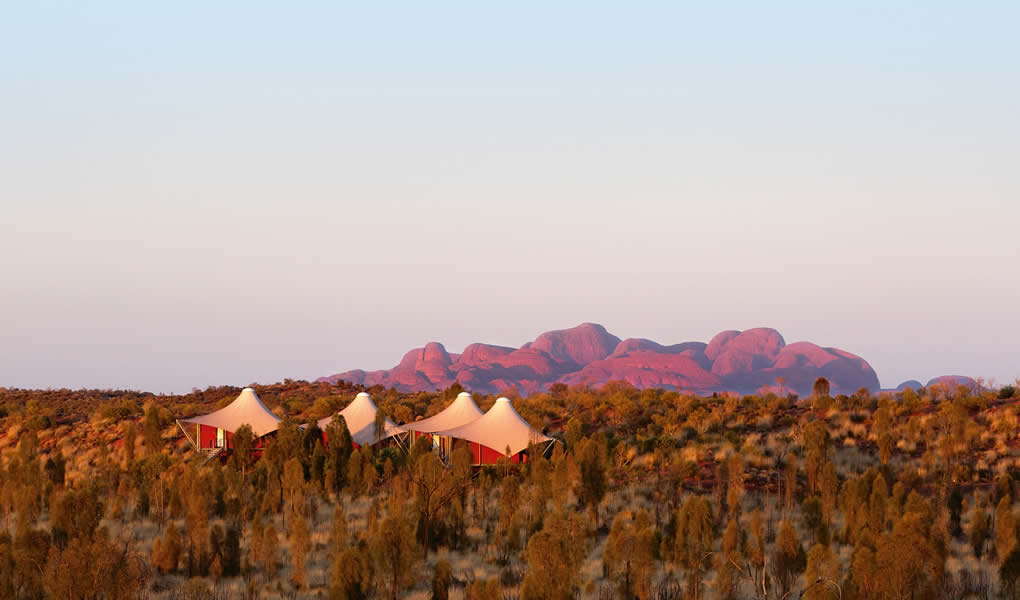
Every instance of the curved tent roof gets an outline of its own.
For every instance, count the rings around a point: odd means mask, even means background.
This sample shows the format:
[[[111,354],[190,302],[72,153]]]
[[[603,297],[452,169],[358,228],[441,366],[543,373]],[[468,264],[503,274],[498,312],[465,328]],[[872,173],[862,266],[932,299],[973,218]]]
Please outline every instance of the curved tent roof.
[[[345,409],[341,410],[337,414],[343,416],[345,420],[353,441],[360,446],[377,442],[374,428],[375,420],[378,409],[372,400],[369,394],[361,391]],[[401,429],[386,417],[383,439],[402,433]],[[331,415],[316,422],[320,429],[325,430],[336,415]]]
[[[509,447],[510,453],[515,454],[526,449],[532,444],[553,441],[553,439],[534,429],[519,415],[507,398],[501,396],[490,410],[477,420],[456,428],[437,432],[440,435],[461,439],[477,443],[502,453]]]
[[[450,406],[434,416],[404,425],[402,429],[427,433],[433,433],[462,426],[481,418],[483,414],[474,402],[470,393],[461,391]]]
[[[186,423],[191,423],[219,428],[233,433],[243,425],[248,424],[257,438],[277,430],[279,426],[280,419],[262,404],[254,390],[246,386],[235,400],[225,407],[212,413],[180,421]]]

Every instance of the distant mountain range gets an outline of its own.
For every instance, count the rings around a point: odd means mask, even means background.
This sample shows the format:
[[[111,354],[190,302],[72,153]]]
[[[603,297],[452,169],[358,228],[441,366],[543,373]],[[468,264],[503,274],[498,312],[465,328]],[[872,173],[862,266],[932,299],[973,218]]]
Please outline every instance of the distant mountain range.
[[[843,350],[800,341],[789,345],[778,331],[768,328],[722,331],[707,343],[693,342],[665,345],[643,338],[620,339],[598,324],[585,323],[573,328],[547,332],[518,348],[479,343],[468,345],[461,354],[450,354],[441,343],[433,342],[407,352],[399,364],[391,369],[375,371],[354,370],[323,377],[319,381],[346,381],[367,386],[380,385],[406,391],[445,389],[456,381],[470,391],[495,393],[514,387],[524,394],[547,389],[552,383],[600,385],[610,381],[625,381],[639,388],[657,387],[706,393],[729,391],[751,394],[765,386],[776,387],[780,377],[786,390],[808,395],[817,377],[824,376],[830,381],[832,393],[851,393],[863,387],[873,391],[880,390],[878,377],[866,360]],[[917,389],[919,382],[906,382]]]

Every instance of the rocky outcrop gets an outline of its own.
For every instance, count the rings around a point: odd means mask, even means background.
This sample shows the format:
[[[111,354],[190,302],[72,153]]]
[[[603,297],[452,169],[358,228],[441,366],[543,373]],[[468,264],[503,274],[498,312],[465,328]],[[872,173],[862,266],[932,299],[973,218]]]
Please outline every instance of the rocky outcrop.
[[[946,375],[930,379],[925,387],[930,387],[934,385],[942,385],[951,388],[955,388],[959,386],[963,386],[973,390],[981,389],[978,382],[970,377],[958,375]]]
[[[407,353],[394,369],[368,372],[357,370],[332,375],[321,380],[344,380],[358,384],[391,386],[404,391],[442,389],[456,381],[469,390],[495,393],[513,386],[525,394],[542,390],[554,383],[598,386],[609,381],[625,381],[640,388],[657,387],[687,390],[703,393],[730,391],[750,393],[768,385],[808,395],[816,378],[823,376],[830,380],[832,393],[851,393],[863,387],[878,391],[879,383],[875,372],[864,359],[843,350],[821,347],[809,342],[787,344],[779,331],[767,328],[725,331],[713,337],[709,343],[691,342],[669,345],[642,338],[630,338],[622,341],[599,324],[585,323],[573,328],[547,332],[518,349],[481,343],[470,344],[460,355],[448,353],[441,344],[433,342]]]
[[[894,391],[900,392],[905,391],[908,387],[915,391],[917,391],[924,387],[924,384],[917,380],[909,380],[904,382],[903,382],[896,387]]]

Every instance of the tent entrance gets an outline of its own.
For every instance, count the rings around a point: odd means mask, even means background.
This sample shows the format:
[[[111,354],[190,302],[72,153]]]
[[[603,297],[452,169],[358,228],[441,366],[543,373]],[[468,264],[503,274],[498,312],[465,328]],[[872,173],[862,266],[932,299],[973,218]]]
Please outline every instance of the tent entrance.
[[[217,428],[216,433],[216,447],[221,448],[225,447],[225,432],[222,428]]]

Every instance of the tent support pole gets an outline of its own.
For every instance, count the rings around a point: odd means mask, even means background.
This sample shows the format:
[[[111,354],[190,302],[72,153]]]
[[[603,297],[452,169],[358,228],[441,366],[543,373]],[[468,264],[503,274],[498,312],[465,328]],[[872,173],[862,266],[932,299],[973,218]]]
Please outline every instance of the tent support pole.
[[[409,451],[409,442],[402,439],[405,435],[409,441],[410,436],[410,432],[406,432],[404,435],[398,434],[394,438],[399,448],[406,453]]]
[[[190,435],[184,427],[179,420],[175,420],[177,424],[185,435],[189,441],[197,450],[202,451],[199,445],[195,443],[194,439]]]

